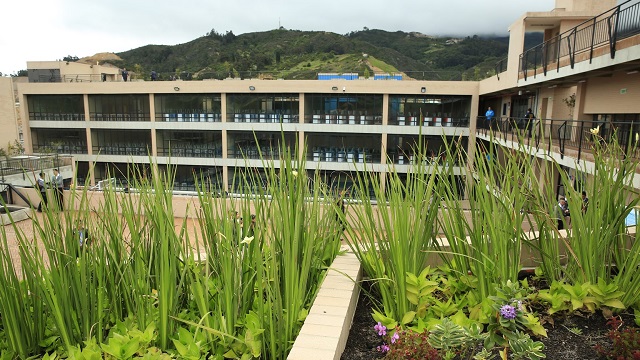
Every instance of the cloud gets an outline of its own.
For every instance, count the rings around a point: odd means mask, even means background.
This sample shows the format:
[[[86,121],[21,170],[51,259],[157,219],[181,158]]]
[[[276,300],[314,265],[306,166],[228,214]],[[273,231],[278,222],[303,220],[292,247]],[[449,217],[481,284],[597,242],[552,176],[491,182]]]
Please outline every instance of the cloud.
[[[199,0],[185,0],[173,2],[142,0],[136,1],[113,0],[108,2],[78,0],[33,0],[28,1],[10,1],[3,5],[10,15],[3,18],[0,41],[3,55],[0,59],[0,72],[9,73],[26,68],[26,61],[59,59],[67,55],[86,56],[101,52],[120,52],[150,44],[165,44],[170,45],[187,42],[205,34],[212,29],[223,34],[228,30],[238,34],[276,29],[280,25],[288,29],[311,31],[328,31],[342,34],[363,29],[365,27],[390,31],[415,31],[433,35],[507,34],[507,27],[527,11],[550,11],[554,6],[554,0],[474,0],[422,1],[396,0],[392,2],[380,0],[327,0],[320,2],[281,0],[268,1],[260,0],[219,1]]]

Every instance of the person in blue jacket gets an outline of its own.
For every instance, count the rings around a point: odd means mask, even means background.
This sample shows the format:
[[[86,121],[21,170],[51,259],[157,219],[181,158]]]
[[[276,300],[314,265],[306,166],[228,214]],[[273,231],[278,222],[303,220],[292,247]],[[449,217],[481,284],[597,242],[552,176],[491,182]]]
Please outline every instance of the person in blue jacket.
[[[489,129],[490,129],[493,127],[494,119],[495,114],[491,107],[488,107],[488,109],[485,114],[486,119]]]

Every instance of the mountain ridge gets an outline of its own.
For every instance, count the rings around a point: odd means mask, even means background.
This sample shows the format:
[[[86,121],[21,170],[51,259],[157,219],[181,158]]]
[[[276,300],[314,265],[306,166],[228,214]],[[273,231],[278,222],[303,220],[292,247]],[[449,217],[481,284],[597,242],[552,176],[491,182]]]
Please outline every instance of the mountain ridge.
[[[252,77],[298,79],[316,79],[319,73],[355,73],[367,77],[380,72],[403,72],[406,77],[424,80],[478,80],[495,74],[495,63],[508,55],[508,37],[485,37],[476,35],[464,37],[439,37],[416,32],[390,31],[366,28],[343,35],[325,31],[304,31],[281,29],[235,35],[231,30],[222,35],[213,30],[205,35],[181,44],[171,45],[148,45],[115,54],[123,60],[108,60],[110,64],[129,69],[140,77],[147,78],[152,70],[163,76],[178,76],[184,79],[222,79],[230,77]],[[541,42],[542,34],[533,33],[525,37],[526,48]]]

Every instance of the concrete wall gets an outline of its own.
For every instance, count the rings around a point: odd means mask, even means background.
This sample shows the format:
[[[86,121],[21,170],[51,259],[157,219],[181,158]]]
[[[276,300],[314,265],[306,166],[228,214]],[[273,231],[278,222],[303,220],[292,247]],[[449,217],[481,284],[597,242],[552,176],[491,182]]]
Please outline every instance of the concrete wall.
[[[601,13],[607,10],[616,6],[616,0],[556,0],[555,7],[557,11],[578,11],[591,12],[596,14]]]
[[[15,101],[12,78],[8,77],[0,77],[0,130],[0,148],[7,150],[8,144],[13,142],[18,139],[18,126],[16,116]]]
[[[112,66],[105,66],[97,64],[85,64],[76,62],[54,61],[27,61],[27,68],[29,72],[40,72],[46,75],[48,70],[56,70],[63,82],[90,82],[88,81],[99,82],[103,81],[102,80],[101,74],[107,74],[107,81],[122,81],[120,74],[120,69]]]
[[[586,90],[584,112],[590,114],[607,114],[640,113],[640,73],[628,74],[623,72],[615,74],[613,77],[596,77],[589,79]]]

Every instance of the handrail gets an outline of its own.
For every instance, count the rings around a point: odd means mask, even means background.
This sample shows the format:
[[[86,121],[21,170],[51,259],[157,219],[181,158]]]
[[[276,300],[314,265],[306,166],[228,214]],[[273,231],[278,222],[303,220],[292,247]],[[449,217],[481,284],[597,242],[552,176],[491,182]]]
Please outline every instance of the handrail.
[[[638,124],[631,121],[544,119],[537,119],[530,121],[521,117],[503,117],[495,118],[490,122],[483,116],[478,116],[476,124],[477,132],[482,135],[489,136],[505,141],[510,141],[529,146],[535,149],[545,151],[548,156],[553,151],[559,153],[562,159],[569,153],[579,161],[586,155],[590,153],[595,141],[612,142],[616,140],[627,156],[640,159],[640,140],[634,129]],[[592,135],[590,130],[599,127],[599,132],[597,136]]]
[[[542,67],[543,74],[547,75],[548,63],[556,62],[556,71],[559,71],[561,59],[568,58],[570,67],[574,68],[576,60],[576,55],[588,51],[589,61],[593,59],[595,49],[608,43],[611,58],[615,58],[616,42],[640,33],[640,3],[630,4],[633,0],[628,0],[623,3],[596,16],[520,54],[519,61],[519,71],[526,82],[529,75],[529,70],[533,69],[533,77],[535,78],[538,72],[538,66]]]
[[[67,163],[71,165],[71,157],[57,154],[52,155],[23,157],[17,158],[10,158],[0,161],[0,176],[3,180],[8,175],[22,174],[31,171],[35,172],[44,169],[61,167]],[[67,159],[69,161],[63,161]]]
[[[5,186],[10,189],[9,194],[9,203],[13,203],[12,193],[13,195],[13,193],[17,194],[28,206],[32,208],[36,208],[36,206],[25,196],[14,186],[10,183],[0,182],[0,186]]]

